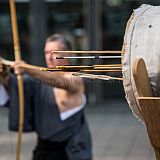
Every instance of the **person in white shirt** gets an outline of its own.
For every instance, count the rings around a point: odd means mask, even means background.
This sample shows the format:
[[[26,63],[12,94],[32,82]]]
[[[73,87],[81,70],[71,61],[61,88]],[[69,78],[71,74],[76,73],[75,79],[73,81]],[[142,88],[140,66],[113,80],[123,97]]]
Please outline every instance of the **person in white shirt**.
[[[84,113],[85,98],[84,93],[84,87],[83,80],[77,77],[72,76],[72,73],[68,72],[50,72],[40,71],[32,69],[27,69],[23,67],[23,61],[15,62],[14,67],[15,74],[28,74],[24,76],[24,82],[25,92],[27,96],[25,103],[26,119],[24,131],[36,131],[38,139],[36,147],[33,153],[33,160],[92,160],[92,150],[91,137],[87,122]],[[71,45],[62,35],[58,34],[54,34],[47,38],[45,45],[45,58],[47,66],[50,68],[54,67],[58,65],[68,65],[69,63],[67,59],[56,59],[53,57],[63,56],[67,56],[63,53],[55,54],[51,53],[55,51],[71,50]],[[11,107],[10,116],[10,130],[16,130],[17,126],[15,128],[15,114],[13,117],[13,113],[17,113],[14,106],[17,106],[17,101],[14,96],[17,95],[17,88],[10,85],[15,86],[15,78],[12,76],[10,76],[10,80],[9,87],[10,88],[9,95]],[[0,73],[4,70],[0,67]]]

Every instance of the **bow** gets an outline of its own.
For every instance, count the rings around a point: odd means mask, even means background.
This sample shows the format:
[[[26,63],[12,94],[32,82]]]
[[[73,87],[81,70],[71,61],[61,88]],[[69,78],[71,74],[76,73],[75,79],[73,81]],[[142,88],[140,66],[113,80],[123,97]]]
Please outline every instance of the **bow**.
[[[23,125],[24,117],[23,112],[24,114],[24,91],[23,80],[22,75],[18,74],[20,75],[17,75],[18,86],[19,102],[19,120],[18,135],[16,151],[16,160],[20,160],[21,145],[22,139]],[[22,60],[21,59],[20,47],[19,42],[18,30],[17,23],[16,10],[14,0],[9,0],[11,16],[12,30],[13,37],[14,49],[15,60],[18,61]]]

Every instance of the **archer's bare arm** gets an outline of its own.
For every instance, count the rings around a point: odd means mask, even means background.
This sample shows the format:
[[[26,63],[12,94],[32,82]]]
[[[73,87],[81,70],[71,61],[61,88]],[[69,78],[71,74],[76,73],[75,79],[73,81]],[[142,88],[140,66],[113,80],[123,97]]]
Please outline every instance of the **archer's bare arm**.
[[[43,71],[35,69],[27,68],[23,66],[24,62],[22,61],[20,62],[15,62],[14,67],[15,73],[18,74],[25,73],[33,77],[34,78],[38,79],[47,84],[51,86],[60,88],[65,89],[69,92],[72,93],[84,92],[84,89],[83,80],[80,78],[73,76],[71,72],[53,72]]]

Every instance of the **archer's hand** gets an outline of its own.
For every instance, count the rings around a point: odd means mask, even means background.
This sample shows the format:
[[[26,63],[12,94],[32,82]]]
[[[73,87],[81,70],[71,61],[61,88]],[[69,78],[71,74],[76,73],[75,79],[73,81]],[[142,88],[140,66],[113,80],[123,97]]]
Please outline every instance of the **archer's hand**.
[[[15,61],[14,65],[13,66],[15,74],[20,75],[18,74],[23,74],[24,72],[23,64],[24,66],[25,62],[23,61]]]

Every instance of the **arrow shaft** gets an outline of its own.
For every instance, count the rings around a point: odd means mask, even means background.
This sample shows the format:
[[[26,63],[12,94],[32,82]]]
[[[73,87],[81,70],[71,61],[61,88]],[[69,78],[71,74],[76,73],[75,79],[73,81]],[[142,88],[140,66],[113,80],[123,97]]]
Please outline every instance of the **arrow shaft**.
[[[52,57],[55,59],[113,59],[116,58],[114,59],[118,58],[122,58],[122,56],[66,56],[64,57]]]
[[[87,50],[89,51],[50,51],[54,54],[55,53],[62,53],[75,54],[122,54],[125,52],[120,50],[115,51],[114,49],[114,51],[112,50],[108,51],[110,50],[106,51],[91,51]]]

